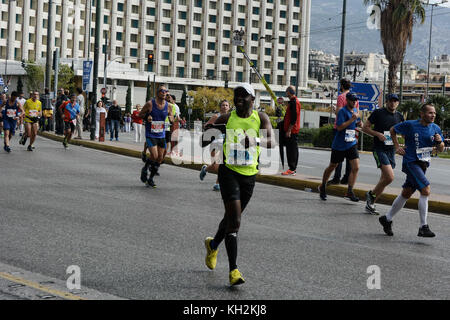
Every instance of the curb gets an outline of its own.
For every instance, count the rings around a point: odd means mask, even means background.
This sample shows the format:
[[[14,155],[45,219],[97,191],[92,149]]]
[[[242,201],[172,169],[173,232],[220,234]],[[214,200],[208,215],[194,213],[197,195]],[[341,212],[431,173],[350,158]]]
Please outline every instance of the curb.
[[[275,176],[263,175],[258,174],[256,177],[257,182],[299,190],[308,191],[318,193],[317,189],[321,182],[315,182],[307,180],[303,180],[293,179]],[[102,145],[97,143],[85,140],[75,140],[70,141],[71,144],[104,151],[122,155],[141,159],[141,152],[124,148],[106,145]],[[429,212],[438,213],[450,216],[450,203],[432,200],[429,200]],[[343,197],[347,191],[346,187],[337,185],[327,186],[327,194],[335,196]],[[185,164],[175,165],[172,161],[170,157],[166,157],[163,163],[180,167],[199,171],[203,164]],[[377,203],[391,205],[397,196],[392,194],[384,194],[378,199]],[[38,134],[43,137],[56,141],[63,142],[63,137],[45,132],[39,132]],[[411,209],[418,209],[418,199],[413,198],[407,201],[405,207]],[[354,194],[361,199],[365,199],[367,190],[358,189],[354,189]]]

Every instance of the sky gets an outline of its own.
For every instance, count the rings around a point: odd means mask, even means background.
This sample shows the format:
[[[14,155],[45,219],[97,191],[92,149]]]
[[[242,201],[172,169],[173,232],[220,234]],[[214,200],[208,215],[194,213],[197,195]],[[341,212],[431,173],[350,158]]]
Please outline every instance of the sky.
[[[339,55],[342,18],[342,8],[343,0],[312,0],[311,17],[311,31],[310,48],[320,50]],[[379,30],[372,30],[367,27],[367,21],[369,16],[362,0],[347,0],[347,13],[346,30],[345,51],[370,52],[376,52],[383,53],[383,48],[380,39]],[[443,5],[434,8],[432,44],[431,57],[438,56],[442,54],[450,54],[450,1]],[[407,47],[406,56],[406,60],[414,63],[422,68],[426,67],[428,59],[429,31],[430,27],[431,6],[426,6],[426,19],[423,25],[417,24],[414,30],[412,44]],[[443,2],[441,0],[430,0],[430,4]]]

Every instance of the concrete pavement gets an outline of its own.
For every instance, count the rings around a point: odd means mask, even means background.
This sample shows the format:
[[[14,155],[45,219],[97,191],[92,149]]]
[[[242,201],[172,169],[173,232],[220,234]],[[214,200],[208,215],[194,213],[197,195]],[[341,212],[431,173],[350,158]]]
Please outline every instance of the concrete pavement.
[[[67,266],[78,265],[81,270],[81,286],[102,293],[129,299],[155,299],[250,300],[277,299],[450,299],[450,217],[431,213],[428,222],[438,237],[431,239],[417,238],[419,219],[417,211],[405,209],[397,215],[393,227],[395,237],[386,237],[375,216],[363,214],[364,204],[351,202],[332,196],[324,203],[313,193],[257,183],[253,197],[244,213],[239,238],[238,266],[247,281],[243,286],[230,290],[228,286],[228,266],[225,247],[221,244],[217,270],[211,271],[204,266],[204,237],[213,235],[223,214],[223,207],[220,194],[210,190],[216,176],[207,175],[204,182],[199,181],[197,172],[180,167],[163,165],[156,181],[159,187],[155,189],[146,188],[138,179],[142,160],[74,146],[65,151],[60,143],[38,137],[35,152],[28,152],[14,140],[12,154],[0,154],[0,166],[8,169],[0,171],[0,200],[2,204],[0,231],[0,263],[51,279],[67,281]],[[381,289],[368,289],[367,283],[371,275],[368,270],[372,265],[380,268]],[[380,204],[379,211],[386,212],[389,208]]]
[[[268,156],[263,154],[261,160],[272,163],[270,168],[261,168],[261,174],[256,178],[261,182],[302,190],[310,190],[315,193],[321,181],[321,175],[329,160],[329,151],[305,149],[300,149],[300,158],[297,176],[284,177],[279,174],[282,170],[277,148],[273,150]],[[431,182],[432,188],[429,204],[429,211],[450,215],[450,185],[446,185],[450,182],[450,159],[432,159],[433,165],[427,174]],[[109,141],[109,134],[105,138],[105,142],[89,141],[89,132],[83,132],[83,140],[72,139],[73,144],[140,158],[143,147],[143,142],[137,144],[134,140],[134,133],[121,133],[118,141]],[[365,202],[365,195],[368,190],[372,189],[379,179],[379,173],[370,154],[361,154],[361,169],[354,189],[355,193],[361,200]],[[192,132],[182,130],[180,135],[184,149],[182,158],[167,158],[166,163],[170,163],[173,159],[179,165],[188,168],[199,170],[205,158],[195,152],[191,146],[193,144],[191,140],[196,138]],[[397,156],[397,168],[395,169],[396,179],[393,184],[387,187],[383,195],[379,198],[378,203],[390,205],[401,191],[401,186],[404,181],[404,175],[401,171],[401,157]],[[331,195],[344,196],[347,190],[347,186],[341,185],[327,187],[327,193]],[[419,194],[417,191],[406,204],[407,208],[417,209]],[[62,141],[62,137],[46,132],[41,135],[54,140]],[[373,180],[373,184],[367,183]]]

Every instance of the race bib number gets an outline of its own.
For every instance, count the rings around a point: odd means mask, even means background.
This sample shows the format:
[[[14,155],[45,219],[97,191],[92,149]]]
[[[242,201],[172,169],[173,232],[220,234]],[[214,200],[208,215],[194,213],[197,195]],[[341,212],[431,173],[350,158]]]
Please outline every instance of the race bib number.
[[[254,148],[244,149],[242,145],[240,144],[230,144],[229,148],[229,153],[227,159],[227,163],[232,165],[241,166],[250,166],[253,164],[255,155],[256,153],[256,149]]]
[[[356,131],[354,130],[347,129],[345,132],[345,142],[354,142],[356,139]]]
[[[390,131],[384,131],[384,135],[386,139],[384,142],[384,144],[388,146],[392,146],[393,145],[393,141],[391,136]]]
[[[151,132],[154,133],[162,133],[164,131],[165,127],[165,122],[163,121],[152,121],[151,126]]]
[[[418,148],[416,149],[416,153],[418,160],[426,162],[430,162],[431,160],[431,155],[433,148],[431,147],[427,147],[425,148]]]
[[[29,116],[32,117],[37,117],[38,115],[38,111],[36,110],[30,110],[29,112]]]
[[[7,117],[12,118],[16,117],[16,110],[14,109],[7,109],[6,112]]]

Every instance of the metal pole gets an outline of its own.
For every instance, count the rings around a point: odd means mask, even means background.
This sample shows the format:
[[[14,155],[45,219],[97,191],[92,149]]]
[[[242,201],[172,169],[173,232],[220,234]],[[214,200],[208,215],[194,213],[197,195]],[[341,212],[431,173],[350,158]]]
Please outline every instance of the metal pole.
[[[383,103],[382,101],[383,104],[382,106],[383,108],[385,104],[386,92],[385,94],[386,90],[386,70],[384,71],[383,92],[383,98],[382,96],[383,100],[382,99]]]
[[[343,78],[344,64],[345,41],[345,35],[346,15],[346,11],[347,1],[343,0],[343,4],[342,21],[341,41],[340,46],[340,52],[339,71],[339,80]]]
[[[93,83],[93,99],[94,105],[97,100],[98,73],[99,67],[99,53],[101,30],[100,31],[101,10],[101,6],[102,0],[96,0],[96,19],[95,34],[94,57]],[[90,138],[93,142],[95,140],[96,118],[95,108],[93,104],[91,118],[91,131]]]
[[[399,103],[402,104],[403,98],[403,59],[400,66],[400,95],[399,99],[400,99]]]
[[[51,79],[52,59],[52,53],[51,46],[53,38],[52,33],[52,21],[53,17],[52,12],[53,4],[53,0],[49,0],[47,27],[47,42],[46,63],[45,85],[46,88],[50,88],[51,84]]]
[[[300,47],[297,52],[297,64],[296,81],[296,96],[298,97],[299,78],[300,76]],[[299,42],[300,44],[300,41]]]
[[[156,73],[154,73],[153,82],[153,97],[156,97]]]
[[[108,40],[106,36],[105,39],[105,45],[104,66],[104,88],[107,88],[107,70],[108,50]]]
[[[55,63],[54,61],[55,67],[54,85],[54,89],[55,99],[57,98],[58,78],[59,70],[59,48],[56,48],[55,51]]]
[[[433,16],[434,4],[432,4],[430,24],[429,46],[428,62],[427,75],[426,98],[428,101],[429,91],[429,82],[430,68],[431,50],[432,32],[433,20]]]

